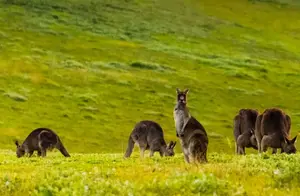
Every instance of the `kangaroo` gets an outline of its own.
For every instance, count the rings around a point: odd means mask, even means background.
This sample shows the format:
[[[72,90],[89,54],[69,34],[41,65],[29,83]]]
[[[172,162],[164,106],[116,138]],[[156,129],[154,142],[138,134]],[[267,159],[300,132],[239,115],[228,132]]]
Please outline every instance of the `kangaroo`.
[[[59,137],[56,133],[50,129],[46,128],[37,128],[30,133],[21,145],[20,146],[18,141],[14,141],[17,147],[16,152],[17,157],[19,158],[27,154],[31,157],[33,155],[34,151],[38,151],[38,156],[46,157],[46,151],[49,150],[53,150],[51,149],[56,148],[66,157],[70,157],[69,153],[67,151],[63,145]]]
[[[253,148],[257,150],[257,143],[254,132],[256,119],[258,115],[258,111],[253,109],[240,109],[238,114],[235,116],[234,121],[234,131],[233,131],[236,144],[236,153],[239,154],[245,154],[245,148]]]
[[[187,106],[187,94],[189,91],[189,89],[185,89],[184,92],[177,88],[176,90],[177,94],[177,103],[174,109],[174,118],[176,130],[176,135],[179,139],[181,143],[182,148],[185,160],[188,163],[194,162],[195,163],[207,162],[207,158],[206,156],[208,143],[208,139],[207,134],[204,128],[201,123],[197,121],[194,117],[190,115],[189,110]]]
[[[166,156],[174,156],[174,148],[176,144],[176,142],[171,141],[168,146],[166,143],[164,139],[164,135],[161,126],[157,123],[153,121],[148,120],[144,120],[139,122],[135,125],[135,126],[129,137],[127,150],[124,156],[124,158],[129,158],[132,153],[134,146],[135,143],[139,145],[141,158],[145,157],[144,156],[144,151],[149,149],[150,151],[150,157],[154,156],[154,152],[159,152],[161,157]]]
[[[257,117],[255,132],[255,134],[258,146],[258,150],[261,154],[261,152],[266,152],[269,147],[273,148],[272,154],[276,153],[278,148],[281,148],[281,153],[285,153],[289,154],[296,153],[296,149],[295,144],[297,137],[296,135],[292,140],[288,140],[290,133],[291,121],[290,117],[281,110],[277,108],[271,108],[265,110],[262,114]]]

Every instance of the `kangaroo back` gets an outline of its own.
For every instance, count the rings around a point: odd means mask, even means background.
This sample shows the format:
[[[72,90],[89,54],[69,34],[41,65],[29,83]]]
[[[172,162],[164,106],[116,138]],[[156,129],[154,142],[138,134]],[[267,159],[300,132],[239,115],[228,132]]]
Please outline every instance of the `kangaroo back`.
[[[131,134],[131,136],[134,142],[140,143],[144,143],[147,144],[147,139],[149,128],[149,123],[150,125],[149,121],[141,121],[137,123],[134,128]]]
[[[262,135],[267,135],[271,134],[276,133],[281,137],[280,139],[288,138],[287,125],[289,123],[287,123],[285,114],[280,110],[276,108],[272,108],[265,111],[264,115],[263,113],[262,124],[261,128]]]
[[[160,125],[154,122],[149,122],[147,126],[148,127],[147,142],[149,145],[150,146],[156,145],[158,147],[167,145],[164,139],[164,134],[162,129]]]
[[[39,143],[44,147],[42,148],[46,148],[50,150],[54,148],[54,144],[55,146],[57,142],[57,137],[54,133],[47,130],[43,130],[43,132],[42,130],[38,136]]]
[[[34,129],[25,139],[22,145],[26,146],[27,150],[31,151],[32,150],[37,150],[39,147],[39,143],[38,139],[39,135],[41,132],[46,130],[47,131],[52,130],[45,128],[36,128],[38,129]]]
[[[239,112],[240,119],[240,123],[241,133],[250,132],[255,129],[255,123],[258,115],[258,111],[253,109],[241,109]]]
[[[196,130],[200,131],[203,135],[207,136],[206,130],[205,129],[199,121],[197,120],[192,116],[191,117],[186,124],[183,129],[184,130],[184,134],[190,132],[192,130]]]

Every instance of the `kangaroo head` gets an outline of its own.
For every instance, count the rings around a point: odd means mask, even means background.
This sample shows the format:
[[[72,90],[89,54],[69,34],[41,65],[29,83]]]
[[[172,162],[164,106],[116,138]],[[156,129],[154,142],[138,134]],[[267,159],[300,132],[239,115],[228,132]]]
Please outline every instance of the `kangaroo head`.
[[[165,152],[165,156],[174,156],[175,155],[174,150],[174,148],[176,144],[176,142],[171,141],[167,146]]]
[[[24,156],[25,152],[25,150],[22,145],[19,145],[19,143],[16,139],[15,143],[17,147],[16,150],[16,154],[19,159],[21,157]]]
[[[189,91],[189,89],[184,89],[186,90],[182,91],[178,88],[176,89],[177,93],[177,102],[185,104],[187,103],[187,94]]]
[[[289,154],[296,153],[297,150],[296,149],[295,144],[297,137],[296,135],[292,140],[290,140],[285,137],[285,142],[283,146],[283,149],[285,153]]]

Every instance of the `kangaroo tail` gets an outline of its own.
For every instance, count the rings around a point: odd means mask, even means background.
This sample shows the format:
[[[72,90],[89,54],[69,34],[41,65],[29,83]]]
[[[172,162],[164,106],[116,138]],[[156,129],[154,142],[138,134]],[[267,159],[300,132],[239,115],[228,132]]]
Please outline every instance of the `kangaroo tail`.
[[[202,152],[198,152],[195,156],[195,161],[196,159],[198,163],[204,163],[209,162],[207,160],[206,151],[206,150]]]
[[[192,153],[191,153],[194,158],[195,162],[201,163],[205,163],[208,162],[207,159],[207,154],[206,156],[207,150],[208,149],[195,148],[193,152],[192,150]]]
[[[207,154],[206,156],[207,151],[207,147],[208,143],[205,138],[200,134],[198,134],[194,136],[194,137],[191,141],[189,147],[190,150],[189,150],[195,162],[204,163],[202,162],[207,162]]]
[[[128,146],[126,152],[124,156],[126,158],[130,157],[131,154],[133,150],[134,146],[134,142],[132,137],[131,136],[130,134],[128,141]]]
[[[64,146],[60,140],[59,138],[56,146],[56,148],[66,157],[70,157],[70,154],[69,154]]]
[[[241,119],[240,115],[236,115],[233,122],[234,126],[234,133],[233,131],[234,135],[235,141],[237,141],[239,135],[241,135],[241,128],[240,130]]]

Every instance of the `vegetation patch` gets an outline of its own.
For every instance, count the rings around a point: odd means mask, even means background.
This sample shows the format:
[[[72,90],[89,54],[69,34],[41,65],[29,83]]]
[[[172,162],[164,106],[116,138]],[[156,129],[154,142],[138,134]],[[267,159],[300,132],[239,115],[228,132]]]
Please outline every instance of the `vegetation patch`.
[[[27,97],[15,92],[6,92],[8,93],[4,93],[3,95],[10,98],[10,99],[20,102],[25,102],[29,99]]]
[[[212,153],[208,154],[208,163],[200,165],[186,164],[181,153],[176,154],[175,157],[165,157],[161,158],[157,153],[152,158],[146,157],[140,160],[138,150],[135,151],[130,158],[124,159],[122,154],[85,154],[71,153],[71,158],[66,158],[56,151],[48,153],[46,158],[38,158],[35,154],[30,158],[16,158],[15,152],[2,150],[0,153],[0,192],[2,196],[11,195],[17,195],[23,193],[30,193],[36,195],[76,194],[85,195],[162,195],[173,195],[177,194],[198,195],[247,195],[252,196],[264,194],[281,195],[297,195],[299,188],[300,182],[297,178],[299,163],[299,155],[291,155],[281,154],[273,155],[269,154],[240,156],[217,153]]]
[[[2,90],[0,90],[0,128],[15,130],[9,133],[5,131],[0,132],[0,148],[14,149],[10,138],[25,138],[28,131],[41,126],[46,126],[58,130],[61,137],[66,139],[66,144],[71,152],[90,153],[122,153],[126,145],[129,133],[136,122],[145,119],[154,120],[162,126],[167,141],[176,140],[173,113],[176,97],[176,88],[189,88],[188,103],[191,112],[203,125],[207,131],[209,139],[208,153],[219,152],[234,153],[233,125],[232,120],[240,108],[255,108],[262,112],[268,107],[281,106],[292,118],[291,136],[300,128],[299,102],[300,82],[299,72],[300,46],[299,26],[300,10],[299,3],[294,0],[276,0],[288,6],[268,1],[252,1],[193,0],[189,1],[177,0],[151,1],[67,0],[0,0],[0,82]],[[84,145],[80,145],[79,137],[84,141]],[[215,178],[220,179],[218,173],[214,173]],[[180,152],[179,144],[175,149]]]
[[[130,64],[131,67],[139,69],[151,70],[164,71],[171,71],[174,70],[168,67],[163,65],[153,64],[148,63],[144,62],[134,62]]]

